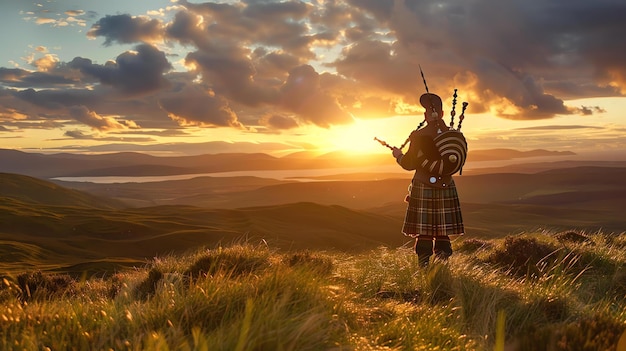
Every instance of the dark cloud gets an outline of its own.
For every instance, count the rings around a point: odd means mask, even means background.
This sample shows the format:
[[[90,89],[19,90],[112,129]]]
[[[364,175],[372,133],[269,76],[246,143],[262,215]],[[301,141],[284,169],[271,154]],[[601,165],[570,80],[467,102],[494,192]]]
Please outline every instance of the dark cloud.
[[[180,92],[160,99],[159,103],[162,109],[164,109],[172,119],[183,125],[194,125],[243,128],[243,125],[239,122],[236,114],[230,107],[226,99],[215,95],[209,91],[204,91],[198,88],[189,87],[184,89]]]
[[[142,44],[135,47],[135,51],[127,51],[117,57],[115,62],[109,62],[104,65],[94,64],[88,59],[80,58],[76,58],[69,63],[69,67],[80,70],[84,74],[99,79],[102,84],[111,86],[124,95],[131,96],[139,95],[155,91],[166,86],[168,81],[162,75],[173,67],[167,60],[164,53],[150,45]]]
[[[57,111],[75,105],[92,105],[98,97],[93,92],[80,89],[54,90],[46,90],[24,89],[26,90],[14,91],[11,93],[19,99],[46,110]]]
[[[94,135],[92,134],[88,134],[78,130],[73,130],[71,131],[66,131],[64,134],[64,136],[74,139],[93,139],[94,137]]]
[[[279,130],[291,129],[295,128],[299,126],[297,121],[293,117],[289,116],[273,114],[263,117],[261,120],[261,124],[270,128],[274,130],[278,129]]]
[[[67,77],[59,74],[43,72],[34,72],[18,68],[9,69],[9,68],[0,67],[0,84],[10,87],[36,87],[65,86],[69,87],[80,83],[78,80],[71,77]]]
[[[367,0],[347,0],[348,4],[357,8],[366,10],[371,13],[380,21],[385,22],[389,20],[394,6],[394,1]]]
[[[269,52],[264,48],[256,48],[252,54],[252,62],[255,68],[255,73],[254,77],[256,81],[263,82],[265,85],[275,87],[280,86],[288,76],[288,72],[294,68],[302,64],[303,60],[296,56],[286,53],[273,51]]]
[[[314,33],[310,33],[306,22],[307,16],[312,9],[311,6],[299,1],[273,2],[253,2],[246,5],[242,3],[227,4],[208,2],[200,4],[194,4],[181,0],[180,4],[184,6],[194,14],[203,16],[203,25],[192,28],[189,24],[198,21],[187,16],[176,17],[181,23],[174,22],[169,31],[173,36],[187,42],[192,39],[194,44],[202,49],[207,41],[233,42],[245,45],[259,45],[277,48],[296,55],[310,59],[315,57],[310,48],[311,43],[315,41],[316,37]],[[198,33],[205,33],[204,37]]]
[[[266,103],[271,103],[276,100],[276,90],[258,83],[254,80],[255,69],[251,61],[247,56],[247,53],[236,47],[232,47],[227,49],[221,50],[218,48],[190,53],[185,60],[188,62],[197,65],[202,73],[204,81],[211,86],[215,93],[249,106],[257,106]]]
[[[295,113],[305,121],[323,127],[327,128],[333,125],[351,123],[353,119],[337,102],[336,98],[321,89],[319,75],[310,65],[303,65],[292,70],[285,84],[281,89],[281,105],[287,109]]]
[[[130,125],[126,123],[119,123],[116,119],[109,117],[105,117],[98,115],[95,111],[90,111],[87,107],[83,106],[71,106],[68,110],[70,116],[74,119],[95,129],[99,130],[124,129],[128,127],[137,127],[131,123]]]
[[[101,36],[105,38],[104,45],[109,46],[116,42],[122,44],[142,42],[153,42],[160,41],[163,35],[162,24],[159,20],[144,17],[132,16],[125,13],[120,15],[108,15],[98,20],[87,33],[88,37],[94,38]]]
[[[365,40],[357,43],[344,49],[342,53],[342,57],[333,64],[341,75],[357,81],[366,86],[370,86],[380,90],[391,92],[400,95],[415,95],[422,83],[420,79],[418,79],[419,75],[414,64],[406,60],[406,56],[397,55],[393,53],[394,49],[392,45],[381,41],[373,40]]]
[[[598,106],[581,106],[581,107],[577,109],[581,115],[591,115],[597,113],[603,113],[607,111],[603,108]]]
[[[151,138],[139,137],[118,137],[106,136],[104,137],[96,133],[86,133],[82,131],[78,130],[71,130],[69,131],[65,131],[63,135],[67,138],[61,139],[52,139],[55,140],[64,140],[68,138],[70,139],[89,140],[101,141],[112,142],[142,142],[150,142],[155,140]]]
[[[482,0],[466,3],[447,1],[435,3],[409,0],[396,3],[388,22],[390,27],[397,35],[399,44],[410,49],[415,58],[436,70],[429,69],[429,75],[452,83],[456,74],[468,71],[475,75],[478,83],[472,88],[479,98],[479,106],[487,107],[505,100],[512,102],[517,109],[517,113],[502,113],[503,117],[521,119],[548,118],[557,113],[576,113],[577,110],[563,110],[563,98],[557,96],[558,91],[546,90],[557,82],[566,82],[575,87],[567,98],[582,97],[602,91],[614,95],[616,91],[609,88],[609,83],[624,86],[624,66],[622,58],[626,54],[624,46],[610,44],[619,34],[626,32],[626,24],[617,13],[626,13],[626,4],[606,0],[595,3],[579,0],[565,2],[517,1],[497,2]],[[529,77],[540,83],[528,84]],[[544,91],[540,92],[536,85],[542,86]]]
[[[206,35],[201,29],[202,18],[189,11],[180,11],[175,14],[174,18],[165,28],[165,34],[170,38],[184,44],[191,44],[200,45],[200,43],[204,42]]]

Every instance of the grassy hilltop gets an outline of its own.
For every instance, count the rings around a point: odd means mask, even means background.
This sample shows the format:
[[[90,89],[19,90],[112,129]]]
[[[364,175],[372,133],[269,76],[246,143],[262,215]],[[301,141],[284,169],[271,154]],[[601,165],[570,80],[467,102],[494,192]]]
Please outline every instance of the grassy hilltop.
[[[66,275],[26,273],[3,278],[0,293],[0,350],[79,349],[106,350],[512,350],[617,350],[618,341],[623,347],[626,324],[626,233],[612,235],[566,232],[558,233],[530,233],[486,241],[470,240],[454,242],[456,252],[447,263],[435,262],[426,269],[419,269],[414,252],[407,248],[391,249],[382,247],[361,253],[350,254],[327,251],[279,251],[265,245],[235,244],[199,250],[184,255],[157,257],[143,268],[91,279],[76,279]]]

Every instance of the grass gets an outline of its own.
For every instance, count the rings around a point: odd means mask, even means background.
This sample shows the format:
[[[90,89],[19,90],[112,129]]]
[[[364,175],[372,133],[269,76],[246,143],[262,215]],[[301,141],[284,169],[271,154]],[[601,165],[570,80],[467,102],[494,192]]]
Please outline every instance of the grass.
[[[78,279],[62,274],[27,272],[2,278],[0,293],[0,350],[43,350],[47,349],[116,350],[617,350],[618,341],[626,329],[626,234],[537,232],[484,241],[472,239],[454,242],[455,254],[446,262],[434,262],[426,269],[420,268],[413,250],[405,248],[392,249],[383,247],[357,254],[322,251],[283,251],[263,245],[240,243],[155,258],[144,267],[122,271],[98,278]]]

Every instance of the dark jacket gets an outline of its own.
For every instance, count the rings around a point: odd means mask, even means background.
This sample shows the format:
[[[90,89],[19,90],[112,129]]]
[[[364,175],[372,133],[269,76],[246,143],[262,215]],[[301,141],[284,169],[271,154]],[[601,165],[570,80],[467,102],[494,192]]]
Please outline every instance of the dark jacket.
[[[409,170],[415,170],[413,181],[418,181],[428,186],[438,188],[446,188],[452,181],[452,176],[438,176],[431,173],[427,170],[420,167],[422,161],[426,158],[433,160],[440,158],[440,154],[435,145],[433,138],[437,136],[437,130],[445,131],[449,129],[441,120],[439,124],[435,123],[430,123],[425,127],[413,132],[410,136],[410,142],[408,152],[397,159],[398,164],[404,169]]]

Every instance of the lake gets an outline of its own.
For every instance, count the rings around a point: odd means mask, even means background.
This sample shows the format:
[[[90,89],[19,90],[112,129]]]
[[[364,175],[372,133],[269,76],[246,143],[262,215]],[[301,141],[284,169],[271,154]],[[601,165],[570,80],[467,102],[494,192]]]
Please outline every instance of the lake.
[[[321,181],[318,177],[363,173],[374,173],[383,174],[387,176],[390,174],[411,178],[412,172],[404,170],[394,163],[391,163],[387,166],[378,166],[342,168],[306,169],[284,170],[261,170],[239,171],[173,175],[161,176],[98,176],[76,177],[56,177],[51,179],[55,180],[73,182],[86,182],[106,184],[117,183],[132,183],[155,182],[177,180],[183,180],[201,177],[229,177],[250,176],[283,180],[312,181]],[[522,163],[541,162],[559,161],[567,159],[571,160],[573,157],[557,157],[549,156],[547,157],[533,157],[509,160],[467,162],[463,169],[469,173],[474,170],[478,170],[482,168],[500,167]],[[366,179],[375,179],[377,175],[371,175]]]

